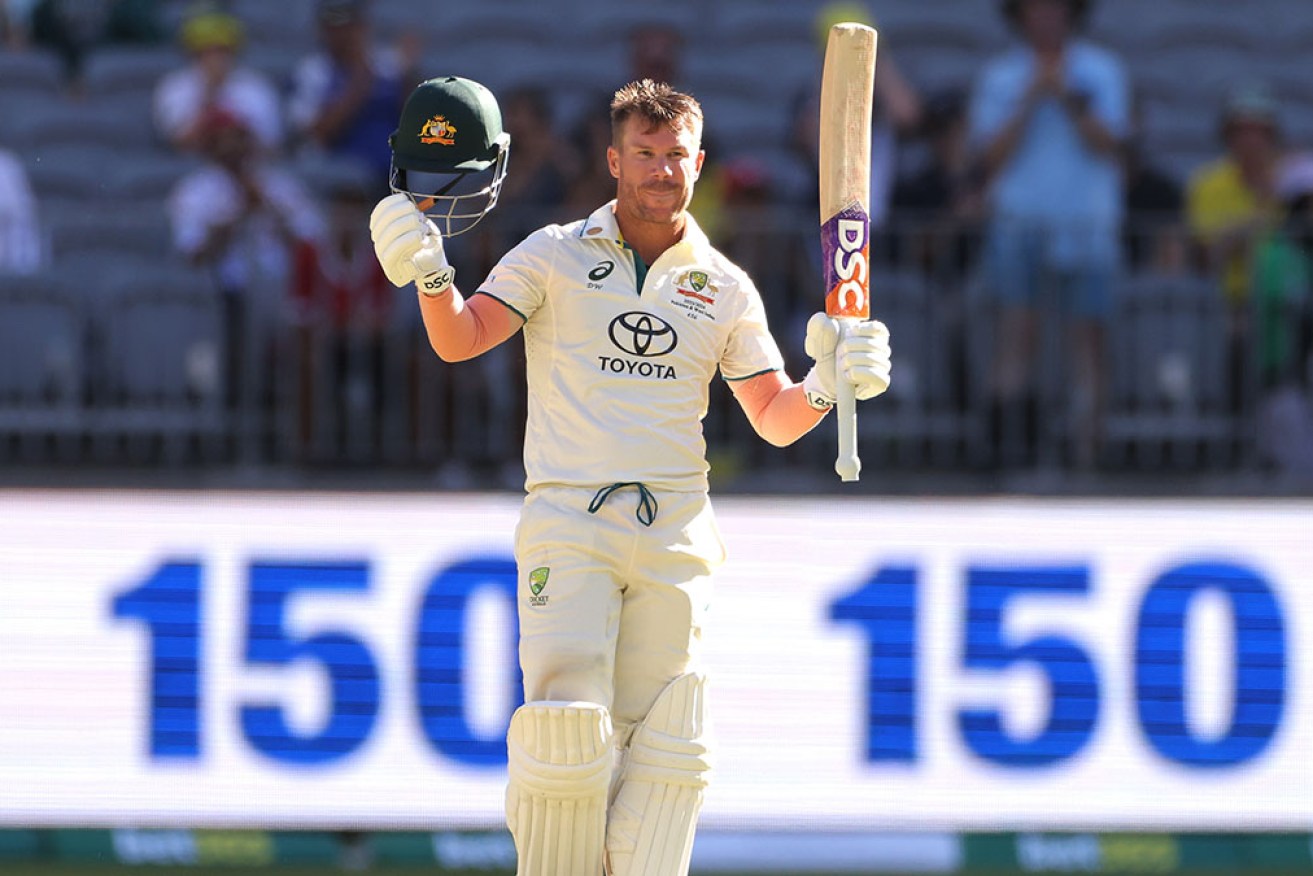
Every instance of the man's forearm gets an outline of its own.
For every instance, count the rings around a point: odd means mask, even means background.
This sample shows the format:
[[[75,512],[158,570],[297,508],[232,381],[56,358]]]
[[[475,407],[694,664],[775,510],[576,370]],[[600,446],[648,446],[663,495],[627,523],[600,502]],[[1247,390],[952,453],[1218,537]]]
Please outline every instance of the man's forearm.
[[[731,384],[732,390],[757,433],[774,446],[782,447],[793,443],[816,426],[825,415],[826,411],[814,409],[808,402],[802,384],[791,384],[782,372],[769,373]]]
[[[486,296],[476,296],[468,302],[453,286],[440,296],[418,295],[423,320],[431,347],[440,358],[448,362],[464,361],[478,356],[505,340],[519,328],[518,317],[505,306]]]

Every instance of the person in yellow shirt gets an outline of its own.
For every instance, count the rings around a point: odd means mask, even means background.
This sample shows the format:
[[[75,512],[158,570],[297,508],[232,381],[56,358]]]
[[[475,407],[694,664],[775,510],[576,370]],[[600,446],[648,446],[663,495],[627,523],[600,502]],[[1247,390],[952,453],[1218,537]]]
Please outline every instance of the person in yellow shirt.
[[[1219,273],[1225,295],[1234,306],[1249,300],[1252,283],[1253,255],[1257,244],[1268,236],[1280,223],[1284,211],[1276,189],[1282,151],[1278,106],[1271,94],[1259,85],[1245,85],[1233,91],[1226,100],[1221,117],[1221,135],[1226,151],[1222,156],[1196,170],[1187,184],[1187,222],[1208,268]]]

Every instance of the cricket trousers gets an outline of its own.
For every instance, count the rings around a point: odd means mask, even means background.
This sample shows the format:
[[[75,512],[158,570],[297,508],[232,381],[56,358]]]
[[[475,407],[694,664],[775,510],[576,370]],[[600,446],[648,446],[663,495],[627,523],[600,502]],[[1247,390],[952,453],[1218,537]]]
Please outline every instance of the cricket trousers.
[[[535,487],[526,498],[515,534],[519,644],[525,701],[585,701],[605,705],[611,712],[617,746],[625,746],[635,726],[643,721],[661,691],[682,673],[701,670],[703,633],[712,593],[712,575],[725,559],[725,548],[706,492],[653,492],[638,483],[593,489],[551,486]]]

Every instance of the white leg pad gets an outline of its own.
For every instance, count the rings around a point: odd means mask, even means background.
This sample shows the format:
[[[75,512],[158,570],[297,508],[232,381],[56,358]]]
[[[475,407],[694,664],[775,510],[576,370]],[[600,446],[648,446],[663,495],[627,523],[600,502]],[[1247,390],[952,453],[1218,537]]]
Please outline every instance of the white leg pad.
[[[608,709],[594,703],[544,701],[525,704],[513,714],[508,735],[508,783],[506,799],[507,822],[518,852],[518,876],[602,876],[607,796],[613,765],[613,731]]]
[[[634,732],[618,791],[609,811],[606,844],[610,876],[687,876],[695,831],[710,768],[704,718],[705,677],[689,673],[676,679],[662,691],[645,720]]]

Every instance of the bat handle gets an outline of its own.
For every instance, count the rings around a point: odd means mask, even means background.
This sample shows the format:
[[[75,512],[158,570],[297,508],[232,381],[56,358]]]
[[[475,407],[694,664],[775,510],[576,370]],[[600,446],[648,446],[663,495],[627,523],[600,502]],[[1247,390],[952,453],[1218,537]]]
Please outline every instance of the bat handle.
[[[838,433],[838,451],[835,463],[835,469],[843,482],[858,481],[861,465],[857,450],[857,429],[855,387],[839,370],[839,364],[836,356],[835,363],[836,421]],[[846,318],[839,320],[841,341],[855,320]]]

